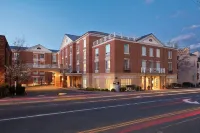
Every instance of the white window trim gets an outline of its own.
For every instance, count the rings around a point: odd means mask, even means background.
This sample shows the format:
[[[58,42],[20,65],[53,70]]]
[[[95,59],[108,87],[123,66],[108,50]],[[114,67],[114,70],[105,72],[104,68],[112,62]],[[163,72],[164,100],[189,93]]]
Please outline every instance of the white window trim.
[[[168,59],[172,59],[172,51],[168,51]]]
[[[172,62],[168,62],[168,69],[169,71],[173,71],[173,67]],[[171,68],[170,70],[169,64],[171,64]]]
[[[125,47],[125,45],[129,46],[128,47],[128,52],[125,52],[125,48],[124,51],[124,54],[130,54],[130,51],[129,44],[125,44],[124,43],[124,47]]]
[[[105,49],[106,54],[105,52],[106,56],[109,56],[110,55],[110,51],[108,52],[107,53],[106,46],[108,46],[109,45],[109,49],[110,49],[110,45],[111,44],[106,44]]]
[[[124,66],[124,70],[129,70],[130,68],[130,59],[129,58],[125,58],[123,59],[128,61],[127,69],[126,67],[125,69],[125,63]]]
[[[156,57],[160,58],[160,49],[156,49]],[[159,51],[159,52],[158,52]],[[159,53],[159,54],[158,54]]]
[[[149,48],[149,57],[154,57],[154,53],[153,55],[154,51],[153,53],[153,48]],[[151,50],[152,50],[152,51],[151,52]]]
[[[147,51],[146,53],[146,47],[144,46],[142,46],[142,56],[146,56],[147,54],[146,55]],[[145,49],[145,53],[143,53],[143,47]]]

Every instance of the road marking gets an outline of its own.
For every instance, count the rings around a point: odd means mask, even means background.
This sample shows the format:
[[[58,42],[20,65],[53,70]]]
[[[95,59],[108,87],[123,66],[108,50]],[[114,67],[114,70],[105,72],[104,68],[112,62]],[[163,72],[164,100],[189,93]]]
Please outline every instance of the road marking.
[[[177,111],[173,112],[160,115],[153,116],[151,117],[143,118],[131,121],[120,123],[108,126],[97,128],[92,129],[84,131],[78,132],[81,133],[94,133],[106,131],[113,129],[114,129],[127,126],[131,125],[145,122],[153,120],[158,120],[156,119],[164,118],[172,116],[177,115],[184,113],[190,112],[193,111],[198,111],[200,108],[199,106],[198,108],[188,109],[183,110],[179,111]]]
[[[199,102],[195,101],[191,101],[191,99],[183,99],[183,102],[191,104],[200,104]]]
[[[124,107],[126,106],[137,105],[151,103],[162,101],[170,101],[175,99],[179,99],[180,98],[176,98],[172,99],[163,99],[159,100],[147,101],[143,102],[131,103],[121,104],[106,106],[100,107],[88,108],[76,110],[66,111],[50,113],[43,114],[33,115],[24,116],[18,117],[14,117],[10,118],[0,119],[0,122],[7,121],[16,120],[23,119],[32,118],[46,116],[58,115],[63,114],[73,113],[82,112],[88,111],[99,110],[111,108]]]

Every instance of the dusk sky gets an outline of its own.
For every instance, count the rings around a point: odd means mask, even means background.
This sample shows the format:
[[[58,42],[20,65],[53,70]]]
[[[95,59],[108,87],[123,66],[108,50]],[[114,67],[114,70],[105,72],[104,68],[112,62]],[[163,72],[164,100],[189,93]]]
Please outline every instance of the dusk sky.
[[[0,34],[5,35],[10,45],[11,45],[15,38],[25,38],[26,42],[29,46],[40,44],[50,49],[59,49],[64,35],[66,33],[70,34],[81,35],[88,31],[100,31],[108,33],[117,33],[132,37],[139,37],[148,33],[152,33],[160,39],[164,43],[171,41],[169,40],[178,42],[181,47],[190,45],[192,49],[198,47],[200,48],[200,3],[199,5],[193,2],[197,0],[0,0]]]

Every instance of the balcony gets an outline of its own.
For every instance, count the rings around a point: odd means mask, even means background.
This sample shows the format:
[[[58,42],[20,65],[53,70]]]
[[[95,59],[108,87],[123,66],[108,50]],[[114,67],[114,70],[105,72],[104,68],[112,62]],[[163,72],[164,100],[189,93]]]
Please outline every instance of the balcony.
[[[58,68],[58,65],[54,64],[33,64],[27,63],[27,67],[28,66],[31,68]]]
[[[126,72],[130,72],[131,71],[130,68],[124,67],[123,71]]]
[[[168,74],[173,74],[173,70],[168,70]]]
[[[95,73],[98,73],[99,71],[100,70],[95,70]]]
[[[159,74],[164,74],[165,72],[165,68],[146,68],[142,67],[141,69],[141,73],[146,73]]]

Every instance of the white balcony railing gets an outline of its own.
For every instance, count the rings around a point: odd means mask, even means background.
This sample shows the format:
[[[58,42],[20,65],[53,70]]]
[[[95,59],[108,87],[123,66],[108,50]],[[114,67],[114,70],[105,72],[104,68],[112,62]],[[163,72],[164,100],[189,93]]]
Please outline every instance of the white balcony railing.
[[[54,64],[45,64],[43,65],[39,64],[35,64],[27,63],[27,65],[31,68],[59,68],[58,65]]]
[[[141,69],[141,73],[160,73],[164,74],[165,72],[165,68],[148,68],[142,67]]]

